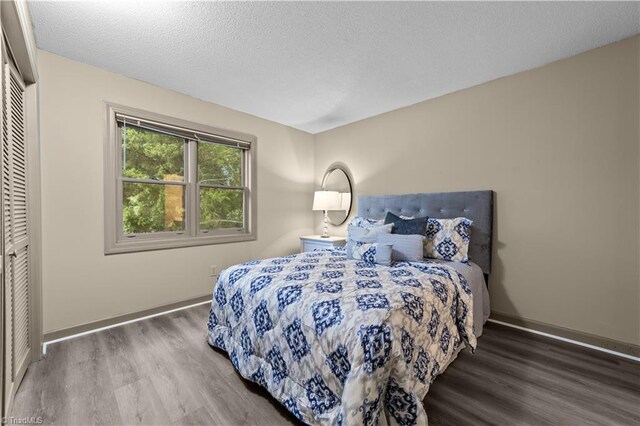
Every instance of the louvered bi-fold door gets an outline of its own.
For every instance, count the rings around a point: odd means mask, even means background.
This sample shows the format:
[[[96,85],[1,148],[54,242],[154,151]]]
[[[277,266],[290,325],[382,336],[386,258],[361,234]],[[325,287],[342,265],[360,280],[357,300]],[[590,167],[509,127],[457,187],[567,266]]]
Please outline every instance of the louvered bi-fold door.
[[[12,65],[5,63],[2,96],[2,200],[4,241],[4,344],[4,356],[5,404],[9,404],[9,399],[17,388],[25,372],[30,360],[29,321],[29,280],[28,271],[29,237],[27,215],[27,155],[25,115],[25,87],[21,77]]]

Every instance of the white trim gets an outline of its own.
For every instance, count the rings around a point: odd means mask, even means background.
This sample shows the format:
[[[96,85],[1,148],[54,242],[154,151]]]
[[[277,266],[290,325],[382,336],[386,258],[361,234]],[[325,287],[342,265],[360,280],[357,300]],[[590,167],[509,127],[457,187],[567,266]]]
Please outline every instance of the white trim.
[[[487,321],[535,334],[576,345],[588,348],[610,354],[616,356],[631,360],[636,362],[640,362],[640,357],[636,357],[631,355],[615,351],[578,341],[555,335],[531,329],[490,318]]]
[[[29,83],[35,83],[38,79],[37,54],[37,50],[34,32],[30,14],[26,0],[13,1],[19,20],[19,22],[22,33],[25,40],[26,48],[26,52],[29,64],[28,70],[24,70],[29,73],[28,75]]]
[[[634,356],[611,350],[559,336],[531,329],[496,320],[490,318],[486,321],[509,327],[561,341],[599,351],[627,359],[640,363],[640,357],[634,357]],[[87,335],[128,324],[140,321],[186,309],[202,305],[212,303],[211,299],[205,301],[157,313],[107,326],[68,336],[43,342],[43,354],[46,354],[47,345]]]
[[[91,334],[113,328],[132,323],[171,313],[201,305],[211,303],[213,299],[210,299],[205,301],[169,310],[122,322],[106,326],[83,332],[44,342],[43,345],[43,354],[46,354],[47,348],[49,344],[57,343],[63,341]]]
[[[33,26],[30,17],[26,0],[12,0],[10,1],[0,1],[0,7],[2,10],[2,31],[5,36],[11,45],[12,52],[15,56],[16,65],[26,84],[31,84],[37,82],[38,78],[37,63],[37,51],[33,31]]]

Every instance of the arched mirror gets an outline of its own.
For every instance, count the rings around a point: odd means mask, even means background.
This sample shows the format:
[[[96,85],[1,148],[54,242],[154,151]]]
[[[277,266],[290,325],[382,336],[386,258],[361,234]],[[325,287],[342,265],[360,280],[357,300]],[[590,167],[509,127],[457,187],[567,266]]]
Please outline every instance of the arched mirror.
[[[327,191],[334,191],[340,193],[340,206],[339,210],[331,210],[327,211],[328,218],[330,223],[335,226],[343,224],[350,214],[352,205],[352,183],[346,168],[340,165],[332,165],[326,172],[322,181],[322,190]]]

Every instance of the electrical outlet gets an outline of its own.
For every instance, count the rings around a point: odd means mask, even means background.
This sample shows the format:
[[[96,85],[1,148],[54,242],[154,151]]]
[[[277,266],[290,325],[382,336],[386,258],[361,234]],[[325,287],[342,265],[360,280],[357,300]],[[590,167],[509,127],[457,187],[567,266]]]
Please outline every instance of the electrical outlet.
[[[210,276],[213,277],[217,276],[218,275],[217,270],[217,265],[211,265],[210,268]]]

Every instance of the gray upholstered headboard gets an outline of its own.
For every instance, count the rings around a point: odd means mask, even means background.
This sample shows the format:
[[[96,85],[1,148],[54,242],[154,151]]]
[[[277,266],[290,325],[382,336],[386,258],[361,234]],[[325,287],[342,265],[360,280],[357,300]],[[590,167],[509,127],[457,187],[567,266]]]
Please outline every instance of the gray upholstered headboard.
[[[446,218],[465,217],[473,221],[471,229],[469,252],[469,259],[480,266],[485,274],[489,274],[491,270],[493,213],[493,190],[480,191],[406,194],[398,195],[364,196],[358,196],[357,215],[364,217],[378,219],[383,219],[388,211],[398,215],[413,216],[426,216],[439,219]]]

